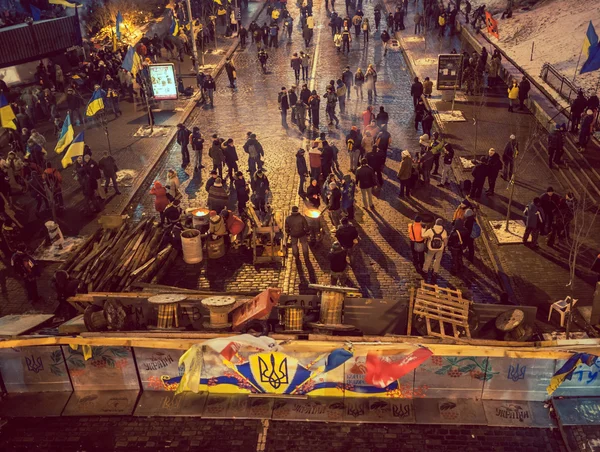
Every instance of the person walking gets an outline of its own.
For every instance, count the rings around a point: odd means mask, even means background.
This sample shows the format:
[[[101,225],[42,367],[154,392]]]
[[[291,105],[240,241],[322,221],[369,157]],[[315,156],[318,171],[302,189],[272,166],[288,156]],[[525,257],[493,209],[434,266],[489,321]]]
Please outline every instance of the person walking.
[[[302,51],[300,53],[301,62],[302,74],[302,80],[306,82],[309,78],[310,56],[309,54]]]
[[[416,111],[416,109],[417,105],[423,93],[423,84],[420,82],[418,77],[415,77],[412,85],[411,86],[411,94],[413,101],[413,105]]]
[[[367,90],[368,98],[368,102],[372,104],[374,97],[377,97],[376,85],[377,79],[377,73],[373,65],[369,63],[367,70],[365,74],[365,82]]]
[[[530,235],[532,238],[531,245],[534,249],[538,247],[537,243],[539,235],[544,223],[544,217],[541,208],[541,202],[539,197],[535,197],[531,203],[525,208],[523,212],[525,219],[525,226],[526,226],[523,238],[523,242],[527,247]]]
[[[507,143],[504,150],[502,158],[503,166],[503,171],[502,178],[508,182],[512,177],[514,169],[514,162],[518,154],[518,143],[515,135],[511,134]]]
[[[288,94],[286,88],[283,86],[278,96],[278,100],[279,108],[281,115],[281,119],[282,127],[286,129],[288,128],[287,119],[287,112],[290,107]]]
[[[374,209],[372,194],[372,189],[376,184],[375,171],[368,164],[367,159],[363,158],[361,161],[361,165],[356,171],[356,176],[357,184],[361,191],[363,206],[365,209],[369,208]]]
[[[487,196],[494,196],[495,186],[498,175],[502,169],[503,166],[499,154],[497,154],[494,148],[490,148],[488,152],[488,156],[486,159],[487,173],[488,185],[488,189],[486,193]]]
[[[353,84],[354,75],[353,74],[350,70],[350,66],[346,66],[344,70],[341,75],[341,79],[346,88],[346,94],[347,100],[351,100],[351,88]]]
[[[336,83],[336,89],[335,93],[340,107],[340,113],[345,116],[346,110],[346,95],[348,91],[346,86],[343,82],[342,79],[338,79]]]
[[[309,233],[309,228],[307,220],[299,211],[298,206],[293,206],[291,213],[285,220],[285,229],[286,233],[291,239],[292,254],[298,264],[300,260],[300,256],[298,246],[298,241],[300,243],[304,257],[305,263],[309,263],[309,256],[308,241],[307,237]]]
[[[156,210],[160,216],[160,226],[163,227],[165,218],[164,211],[169,203],[167,196],[167,190],[159,181],[155,181],[153,186],[149,193],[155,197],[154,205]]]
[[[425,240],[427,252],[423,266],[423,271],[426,275],[430,270],[432,271],[430,281],[431,285],[437,283],[437,276],[439,271],[444,250],[447,244],[448,239],[448,235],[443,225],[443,220],[439,217],[432,228],[425,231],[422,235],[423,239]]]
[[[381,12],[380,7],[378,4],[374,9],[374,19],[376,30],[376,31],[380,31],[379,30],[381,19]]]
[[[117,182],[117,174],[118,170],[115,159],[110,155],[108,151],[105,151],[103,156],[98,163],[98,165],[104,175],[105,179],[105,184],[104,188],[105,194],[108,193],[109,184],[112,180],[113,187],[116,195],[120,195],[121,193],[119,190]]]
[[[422,220],[421,216],[417,214],[414,219],[414,222],[408,225],[408,233],[410,242],[413,264],[418,273],[423,273],[423,268],[425,256],[425,251],[426,247],[424,242]]]
[[[318,130],[320,121],[319,120],[320,98],[317,93],[316,90],[312,90],[311,95],[309,99],[310,114],[312,121],[312,125],[314,129]]]
[[[359,96],[360,93],[360,99],[362,102],[363,98],[363,86],[365,82],[365,76],[360,67],[359,67],[354,75],[354,84],[357,100]]]
[[[292,57],[290,62],[290,66],[294,71],[295,79],[296,83],[299,83],[300,78],[300,74],[302,66],[302,58],[297,55],[299,54],[295,52]]]
[[[228,168],[228,176],[231,186],[234,182],[234,175],[238,170],[238,166],[237,162],[238,160],[238,156],[235,148],[233,139],[230,138],[222,144],[222,148],[225,162]]]
[[[190,162],[190,155],[188,149],[190,135],[190,131],[186,128],[184,124],[181,123],[177,125],[178,130],[176,139],[181,148],[182,162],[181,167],[185,169]]]
[[[398,197],[401,198],[405,196],[410,199],[411,179],[413,167],[413,161],[409,151],[407,150],[403,150],[401,156],[402,154],[402,160],[400,166],[398,174],[398,178],[400,182],[400,191]]]
[[[207,75],[203,87],[210,101],[210,107],[214,107],[214,92],[216,89],[216,85],[214,80],[211,75]]]
[[[352,41],[351,33],[349,32],[348,28],[344,28],[344,29],[341,34],[342,40],[342,51],[343,53],[350,52],[350,44]]]
[[[517,80],[513,79],[511,85],[507,88],[509,104],[508,111],[510,112],[514,112],[513,108],[514,104],[519,98],[519,88],[517,82]]]
[[[226,59],[225,68],[229,81],[230,86],[233,90],[235,87],[235,81],[237,77],[236,70],[235,66],[233,64],[229,58]],[[211,99],[211,107],[212,105],[212,97]]]
[[[329,118],[329,122],[328,125],[331,126],[333,125],[333,121],[335,121],[335,127],[339,129],[339,120],[335,114],[335,110],[338,99],[333,86],[329,85],[326,92],[323,97],[327,100],[326,107],[326,112]]]

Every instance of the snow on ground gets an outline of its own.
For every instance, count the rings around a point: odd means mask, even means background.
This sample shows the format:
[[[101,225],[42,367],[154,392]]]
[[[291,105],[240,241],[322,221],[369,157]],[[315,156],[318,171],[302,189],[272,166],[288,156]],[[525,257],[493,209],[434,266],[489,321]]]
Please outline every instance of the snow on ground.
[[[541,81],[539,76],[544,62],[550,63],[562,74],[572,80],[590,19],[593,23],[596,31],[600,36],[600,0],[543,0],[530,7],[521,7],[525,2],[517,1],[511,19],[500,20],[501,13],[506,8],[507,0],[471,0],[474,9],[481,4],[485,4],[499,22],[498,26],[500,37],[499,46],[514,60],[532,76]],[[600,70],[580,75],[579,70],[586,59],[583,54],[577,70],[576,84],[584,89],[588,95],[596,91],[600,77]],[[532,43],[534,43],[533,61],[530,62]],[[492,36],[492,41],[497,42]]]

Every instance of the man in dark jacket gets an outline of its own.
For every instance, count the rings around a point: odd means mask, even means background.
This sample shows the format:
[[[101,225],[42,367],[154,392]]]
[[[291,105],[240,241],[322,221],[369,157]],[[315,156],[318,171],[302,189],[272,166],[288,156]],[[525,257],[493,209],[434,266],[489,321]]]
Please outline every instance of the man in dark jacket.
[[[281,113],[282,128],[288,129],[287,118],[287,112],[290,107],[289,99],[286,87],[282,87],[282,88],[278,96],[279,109]]]
[[[190,131],[185,127],[185,125],[180,123],[177,127],[178,129],[176,139],[177,137],[177,143],[181,146],[182,162],[182,168],[185,168],[190,162],[190,157],[188,148],[189,142]]]
[[[347,89],[347,100],[351,100],[351,88],[353,84],[353,82],[354,74],[350,71],[350,67],[346,66],[341,76],[343,82]]]
[[[117,181],[116,177],[118,170],[116,163],[113,157],[106,150],[103,156],[98,163],[98,165],[102,171],[104,175],[105,179],[105,185],[104,190],[107,194],[110,181],[112,181],[113,187],[117,195],[121,194],[118,188]]]
[[[383,162],[379,148],[375,144],[371,151],[366,154],[365,157],[367,160],[368,164],[374,171],[379,185],[382,185],[383,181],[382,172],[383,166]]]
[[[331,221],[334,228],[340,224],[341,215],[342,211],[341,206],[341,191],[336,182],[331,182],[329,185],[330,192],[328,206]]]
[[[241,171],[237,171],[236,174],[236,178],[234,182],[238,205],[238,211],[241,216],[245,212],[247,202],[249,199],[248,193],[249,189]]]
[[[309,174],[305,158],[305,150],[300,148],[296,154],[296,166],[300,181],[299,183],[298,194],[303,199],[307,196],[304,188],[305,181]]]
[[[82,103],[81,97],[75,92],[73,88],[69,88],[67,91],[67,104],[68,108],[71,112],[71,119],[75,125],[79,125],[83,122],[83,118],[80,110]]]
[[[331,276],[331,285],[343,284],[345,277],[345,271],[347,267],[347,251],[343,248],[339,242],[333,242],[328,258],[329,257]]]
[[[253,177],[258,167],[259,169],[263,169],[263,163],[264,151],[262,146],[258,140],[256,134],[250,133],[248,139],[243,147],[245,152],[248,154],[248,166],[251,178]]]
[[[338,226],[335,237],[339,242],[344,249],[349,250],[353,248],[355,244],[354,241],[358,239],[359,236],[357,228],[349,222],[348,218],[342,218],[340,226]]]
[[[384,110],[384,106],[380,106],[380,110],[376,117],[377,126],[381,128],[382,127],[387,126],[389,119],[389,114]]]
[[[587,100],[581,88],[578,93],[577,98],[573,102],[571,106],[571,133],[576,133],[578,130],[582,114],[585,110],[587,105]]]
[[[530,82],[529,82],[525,76],[523,76],[521,81],[519,84],[519,103],[520,101],[519,109],[522,110],[524,109],[524,101],[528,98],[528,94],[531,88]]]
[[[259,212],[266,213],[266,198],[270,188],[270,184],[268,179],[261,168],[256,173],[252,181],[251,185],[255,199],[255,204],[256,208]]]
[[[470,197],[473,199],[477,199],[481,196],[486,177],[487,177],[487,164],[483,161],[475,161],[475,166],[472,171],[473,180],[471,186]]]
[[[235,88],[236,73],[236,69],[233,64],[230,60],[231,59],[227,58],[226,61],[224,68],[225,68],[229,80],[230,86],[231,88]]]
[[[233,139],[229,138],[227,141],[222,144],[222,148],[225,162],[228,168],[228,175],[230,183],[233,184],[234,181],[233,174],[238,171],[238,164],[237,166],[238,156],[234,145]]]
[[[490,148],[486,162],[487,167],[488,189],[486,195],[490,196],[494,195],[495,186],[498,175],[501,170],[503,166],[499,154],[497,154],[494,148]]]
[[[413,84],[411,86],[411,95],[413,99],[413,105],[415,109],[417,105],[418,101],[423,93],[423,86],[418,77],[415,77],[414,80]]]
[[[375,184],[375,173],[372,167],[369,166],[367,159],[363,158],[361,161],[361,166],[357,169],[356,173],[356,177],[357,183],[361,191],[363,206],[365,209],[370,207],[372,210],[374,207],[372,196],[372,189]]]
[[[544,232],[550,232],[554,222],[554,218],[558,210],[559,204],[561,199],[559,195],[555,193],[553,187],[550,186],[540,197],[540,206],[543,213],[544,221]]]
[[[550,169],[554,168],[553,167],[553,163],[559,165],[563,150],[564,141],[562,133],[562,125],[557,125],[554,129],[548,136],[548,164]]]
[[[308,263],[309,259],[309,255],[307,235],[309,231],[308,223],[305,217],[299,212],[299,208],[296,206],[292,206],[292,213],[285,219],[285,230],[287,235],[291,238],[292,253],[296,261],[300,259],[298,246],[298,242],[300,242],[305,261]]]
[[[513,174],[514,166],[514,160],[517,156],[518,152],[518,144],[515,134],[510,134],[509,141],[506,145],[503,153],[502,160],[504,165],[503,170],[502,178],[507,181],[511,179]]]

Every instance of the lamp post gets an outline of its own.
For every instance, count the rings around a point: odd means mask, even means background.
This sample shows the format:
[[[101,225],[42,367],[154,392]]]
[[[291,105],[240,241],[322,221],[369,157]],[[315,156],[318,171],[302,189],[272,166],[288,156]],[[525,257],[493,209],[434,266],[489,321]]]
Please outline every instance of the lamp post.
[[[194,29],[194,23],[192,13],[191,5],[191,1],[187,0],[187,4],[188,18],[190,25],[191,36],[193,56],[194,67],[194,71],[198,74],[198,56],[196,43]],[[204,61],[203,63],[202,65],[204,65]]]

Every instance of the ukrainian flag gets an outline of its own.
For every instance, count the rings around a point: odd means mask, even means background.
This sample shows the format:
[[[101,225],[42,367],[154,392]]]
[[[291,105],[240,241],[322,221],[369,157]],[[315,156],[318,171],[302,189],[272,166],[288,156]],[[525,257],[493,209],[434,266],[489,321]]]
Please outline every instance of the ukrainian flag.
[[[600,46],[598,40],[598,36],[591,21],[590,21],[584,42],[583,49],[583,53],[588,56],[581,69],[580,74],[582,74],[600,69]]]
[[[65,7],[70,7],[74,8],[81,5],[76,3],[72,3],[66,0],[49,0],[49,2],[50,4],[61,5]]]
[[[15,120],[17,120],[14,113],[4,94],[0,94],[0,126],[7,129],[10,128],[15,130],[17,129]]]
[[[117,39],[121,40],[121,36],[120,27],[123,21],[123,17],[119,11],[116,16],[116,35]]]
[[[170,31],[173,36],[177,36],[179,33],[179,22],[176,16],[172,10],[172,23],[170,29]]]
[[[63,168],[66,168],[73,163],[78,156],[83,156],[84,152],[84,130],[77,135],[77,136],[70,145],[61,161]]]
[[[102,89],[98,88],[93,94],[87,106],[86,112],[86,116],[93,116],[99,111],[104,109],[104,104],[103,100],[104,96],[104,92]]]
[[[131,45],[128,50],[121,66],[123,68],[129,72],[135,77],[142,67],[142,62],[140,56]]]
[[[571,380],[574,372],[578,367],[580,365],[584,364],[590,367],[595,364],[598,359],[597,356],[585,353],[575,353],[570,357],[560,369],[555,372],[546,390],[550,396],[565,380]]]
[[[55,152],[59,154],[63,152],[69,145],[73,141],[74,135],[74,130],[72,126],[69,113],[68,112],[63,124],[61,132],[57,143],[55,148]]]

